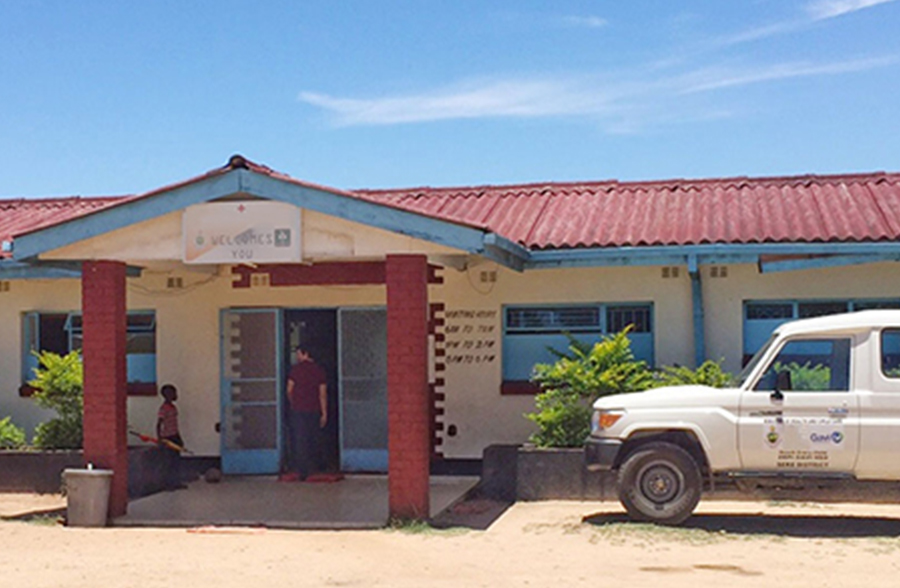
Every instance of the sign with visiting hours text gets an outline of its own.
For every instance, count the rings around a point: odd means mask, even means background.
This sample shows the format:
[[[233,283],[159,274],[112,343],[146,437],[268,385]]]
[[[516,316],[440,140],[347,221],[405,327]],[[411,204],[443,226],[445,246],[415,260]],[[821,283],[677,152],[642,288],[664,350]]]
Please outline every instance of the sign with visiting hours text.
[[[184,249],[183,256],[184,264],[226,264],[298,262],[302,260],[300,239],[301,209],[286,203],[267,201],[231,201],[200,204],[188,207],[184,212],[182,225]]]

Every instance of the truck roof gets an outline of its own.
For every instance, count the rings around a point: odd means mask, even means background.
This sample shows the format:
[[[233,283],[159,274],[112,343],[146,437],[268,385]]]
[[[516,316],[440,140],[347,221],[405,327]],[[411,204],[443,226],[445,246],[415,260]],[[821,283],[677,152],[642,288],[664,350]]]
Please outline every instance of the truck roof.
[[[776,329],[776,333],[783,335],[810,334],[811,333],[867,331],[875,328],[890,327],[900,328],[900,310],[867,310],[856,312],[824,316],[798,320],[783,324]]]

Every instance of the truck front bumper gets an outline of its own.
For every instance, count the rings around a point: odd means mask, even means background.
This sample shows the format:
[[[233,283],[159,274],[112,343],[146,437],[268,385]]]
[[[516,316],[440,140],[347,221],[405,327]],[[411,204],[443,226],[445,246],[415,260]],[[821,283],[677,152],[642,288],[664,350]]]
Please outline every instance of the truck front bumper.
[[[607,471],[612,469],[622,445],[623,441],[616,439],[601,439],[590,437],[586,441],[584,449],[584,463],[587,469],[591,471]]]

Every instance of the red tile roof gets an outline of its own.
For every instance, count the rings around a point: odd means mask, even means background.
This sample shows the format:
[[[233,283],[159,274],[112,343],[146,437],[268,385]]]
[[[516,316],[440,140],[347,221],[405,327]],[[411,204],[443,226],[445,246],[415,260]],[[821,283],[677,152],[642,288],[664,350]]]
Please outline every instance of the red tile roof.
[[[13,236],[52,225],[96,211],[126,200],[129,197],[67,197],[53,198],[0,200],[0,241],[11,241]],[[11,253],[0,250],[0,258],[9,257]]]
[[[882,241],[900,239],[900,175],[880,172],[870,174],[757,178],[738,178],[644,182],[619,182],[615,181],[456,188],[420,188],[400,190],[363,190],[355,192],[363,197],[457,221],[483,223],[499,234],[533,249],[705,244],[709,243],[826,242]]]
[[[145,198],[240,167],[291,183],[377,203],[465,225],[484,228],[532,249],[710,244],[889,241],[900,239],[900,174],[879,172],[869,174],[628,182],[613,181],[468,187],[341,191],[304,182],[235,155],[227,165],[191,179],[138,196],[122,197],[0,200],[0,241],[135,198]]]

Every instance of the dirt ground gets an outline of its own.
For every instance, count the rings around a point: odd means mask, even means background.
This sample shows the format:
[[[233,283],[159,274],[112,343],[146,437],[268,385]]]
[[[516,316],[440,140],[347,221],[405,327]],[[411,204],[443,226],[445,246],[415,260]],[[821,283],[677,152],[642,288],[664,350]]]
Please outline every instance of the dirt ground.
[[[685,528],[661,528],[628,522],[617,503],[538,502],[514,504],[484,532],[457,528],[441,530],[420,526],[372,531],[280,531],[260,529],[82,529],[59,527],[51,517],[0,522],[0,577],[4,586],[118,588],[287,586],[381,586],[404,587],[439,586],[648,586],[674,588],[720,585],[740,586],[897,586],[900,578],[900,506],[848,504],[829,505],[769,502],[704,502]]]

